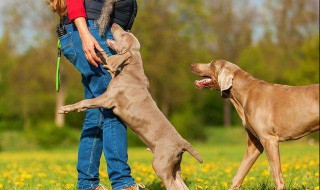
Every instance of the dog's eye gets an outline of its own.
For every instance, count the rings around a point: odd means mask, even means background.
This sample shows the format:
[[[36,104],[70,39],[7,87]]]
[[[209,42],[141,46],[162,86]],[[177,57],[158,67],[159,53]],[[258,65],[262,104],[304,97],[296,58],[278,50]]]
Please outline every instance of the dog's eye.
[[[123,37],[125,36],[125,33],[124,33],[120,36]]]

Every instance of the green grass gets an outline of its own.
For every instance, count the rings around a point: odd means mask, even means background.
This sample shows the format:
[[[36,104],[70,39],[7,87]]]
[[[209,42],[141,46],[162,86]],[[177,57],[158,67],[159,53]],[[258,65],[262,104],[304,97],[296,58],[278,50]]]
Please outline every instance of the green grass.
[[[16,190],[29,189],[75,189],[77,176],[75,167],[76,163],[76,148],[72,148],[68,150],[29,151],[0,152],[0,189]],[[191,190],[200,189],[206,189],[210,190],[219,189],[227,189],[240,163],[245,151],[245,144],[241,145],[233,144],[215,144],[195,144],[205,161],[202,165],[198,163],[186,153],[182,165],[182,171],[183,177]],[[281,159],[283,167],[285,181],[288,189],[314,189],[318,188],[319,182],[319,144],[311,145],[303,141],[298,141],[291,143],[281,143]],[[151,161],[152,157],[151,153],[142,148],[130,148],[129,153],[129,162],[132,168],[132,174],[138,182],[146,184],[147,189],[154,190],[164,189],[151,167]],[[274,187],[268,164],[264,153],[251,170],[244,182],[243,189],[273,189]],[[109,187],[110,186],[106,172],[106,165],[103,158],[100,171],[101,182]]]

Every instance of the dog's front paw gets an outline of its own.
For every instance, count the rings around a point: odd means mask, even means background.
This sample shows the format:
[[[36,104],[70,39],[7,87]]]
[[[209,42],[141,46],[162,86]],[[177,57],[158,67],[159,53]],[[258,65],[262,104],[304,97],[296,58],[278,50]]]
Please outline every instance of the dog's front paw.
[[[58,113],[60,114],[64,114],[68,113],[72,111],[72,106],[68,105],[67,106],[63,106],[59,108]]]
[[[85,107],[81,107],[75,110],[78,112],[82,112],[87,110],[87,108]]]
[[[241,187],[231,187],[227,190],[241,190]]]

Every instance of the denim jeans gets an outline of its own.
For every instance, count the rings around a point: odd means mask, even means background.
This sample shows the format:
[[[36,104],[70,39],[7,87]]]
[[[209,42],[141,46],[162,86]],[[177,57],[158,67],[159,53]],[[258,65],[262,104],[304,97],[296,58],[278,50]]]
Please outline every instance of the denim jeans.
[[[78,175],[78,189],[85,190],[91,190],[96,188],[99,184],[99,171],[100,159],[103,151],[107,163],[109,179],[114,190],[119,190],[136,184],[131,176],[131,169],[127,163],[128,159],[127,152],[127,129],[123,122],[110,110],[99,108],[87,110],[80,140],[78,155],[78,161],[77,165]],[[104,93],[111,79],[109,73],[103,68],[101,64],[97,68],[91,65],[87,60],[83,51],[80,37],[75,24],[69,24],[65,26],[68,33],[60,38],[62,53],[76,68],[81,73],[84,90],[85,98],[89,99],[97,97]],[[101,36],[98,28],[93,20],[88,20],[87,23],[90,32],[109,56],[114,53],[107,45],[106,40],[114,38],[113,37],[109,26],[104,37]]]

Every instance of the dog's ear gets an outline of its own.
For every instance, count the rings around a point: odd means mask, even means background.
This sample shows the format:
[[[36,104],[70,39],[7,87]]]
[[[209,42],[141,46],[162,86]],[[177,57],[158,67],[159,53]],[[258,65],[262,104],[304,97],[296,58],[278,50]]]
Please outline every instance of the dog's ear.
[[[221,70],[218,76],[218,83],[220,88],[221,94],[221,95],[223,98],[227,98],[228,96],[228,91],[232,86],[234,76],[233,72],[229,71],[231,70],[227,68],[225,68]]]
[[[115,72],[119,67],[123,66],[123,65],[131,56],[131,52],[129,51],[125,52],[127,53],[121,54],[117,54],[106,58],[106,62],[104,67],[109,69],[113,72]]]

